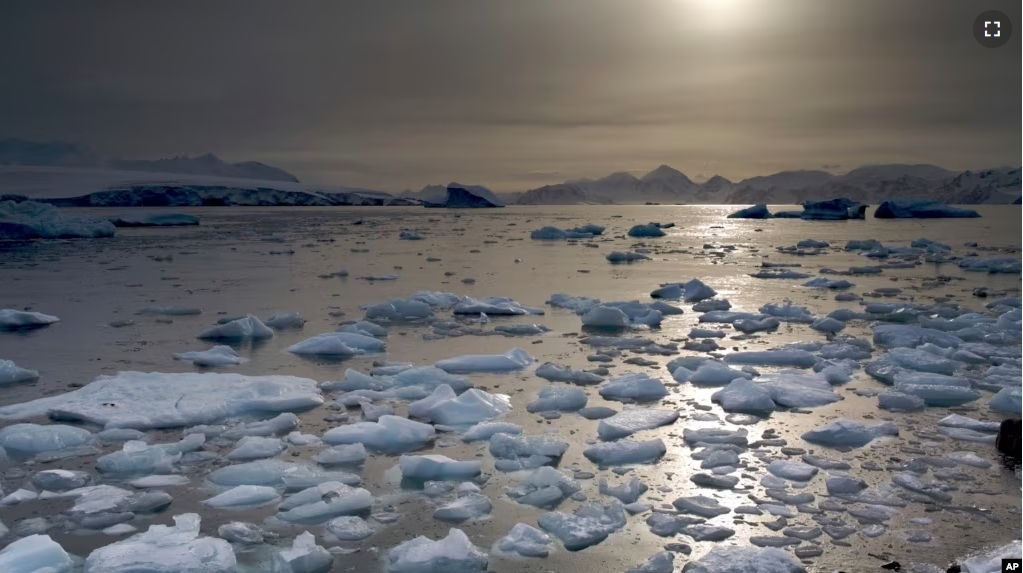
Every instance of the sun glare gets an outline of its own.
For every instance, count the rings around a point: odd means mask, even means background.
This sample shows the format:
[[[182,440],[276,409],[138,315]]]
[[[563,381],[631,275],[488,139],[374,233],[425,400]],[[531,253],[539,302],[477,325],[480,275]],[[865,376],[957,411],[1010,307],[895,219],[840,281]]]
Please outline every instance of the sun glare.
[[[749,26],[755,18],[757,0],[686,0],[687,12],[691,23],[697,27],[709,31],[725,32]]]

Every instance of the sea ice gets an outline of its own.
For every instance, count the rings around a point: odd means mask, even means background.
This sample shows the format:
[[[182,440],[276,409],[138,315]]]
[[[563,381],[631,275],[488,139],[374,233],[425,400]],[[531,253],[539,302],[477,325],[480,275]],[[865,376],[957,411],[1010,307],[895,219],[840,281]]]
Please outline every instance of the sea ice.
[[[199,536],[200,517],[196,514],[183,514],[174,517],[175,526],[151,525],[148,531],[93,551],[85,560],[84,571],[88,573],[134,573],[138,572],[171,573],[234,573],[237,565],[234,553],[229,543],[222,539]]]
[[[775,317],[780,320],[789,322],[806,323],[813,322],[815,318],[813,314],[808,308],[803,306],[793,305],[791,301],[787,301],[783,304],[769,303],[760,307],[759,312],[768,315]]]
[[[597,384],[603,381],[603,377],[593,373],[576,370],[558,365],[552,362],[547,362],[536,369],[535,374],[537,376],[553,382],[566,382],[578,384]]]
[[[488,556],[471,542],[462,530],[451,528],[445,538],[435,541],[422,536],[406,541],[387,551],[387,572],[392,573],[482,573],[487,570]]]
[[[722,506],[716,499],[706,496],[699,495],[695,496],[683,497],[674,500],[672,503],[679,511],[707,518],[711,518],[729,513],[729,508]]]
[[[811,368],[819,359],[809,351],[794,349],[777,349],[779,350],[735,352],[725,355],[724,362],[731,364],[782,366],[802,368]]]
[[[338,445],[319,452],[311,459],[316,462],[324,466],[331,465],[356,464],[364,462],[368,455],[366,450],[362,443]]]
[[[539,412],[564,411],[568,412],[575,411],[585,407],[588,398],[586,392],[582,389],[577,387],[561,385],[551,385],[541,389],[536,400],[528,403],[526,408],[528,412],[534,413]]]
[[[492,503],[488,496],[478,493],[469,493],[459,497],[453,501],[439,507],[433,512],[433,517],[439,521],[452,522],[463,522],[472,519],[478,519],[491,513],[492,509]]]
[[[307,531],[297,535],[290,548],[279,550],[273,555],[272,573],[327,573],[334,565],[334,556],[324,548],[316,544],[315,537]]]
[[[517,435],[522,433],[522,427],[516,424],[505,422],[481,422],[467,429],[462,436],[463,441],[469,442],[478,441],[489,441],[496,433],[501,433]]]
[[[552,541],[549,535],[525,523],[518,523],[511,528],[508,534],[498,540],[494,546],[494,550],[499,553],[524,557],[547,557],[552,549]]]
[[[280,497],[276,489],[267,486],[247,485],[240,485],[201,502],[206,506],[216,508],[241,507],[255,507],[279,501]]]
[[[637,567],[628,569],[625,573],[673,573],[674,569],[674,554],[668,551],[662,551],[653,555]]]
[[[577,482],[560,471],[548,466],[544,466],[536,469],[515,486],[506,489],[506,493],[509,497],[521,504],[550,509],[555,507],[564,499],[580,491],[580,487]]]
[[[205,436],[201,434],[186,435],[180,442],[150,445],[143,441],[133,440],[124,443],[121,450],[111,452],[96,459],[96,469],[102,473],[116,475],[140,475],[156,473],[171,473],[181,458],[183,453],[196,451],[200,449],[205,442]]]
[[[210,367],[241,364],[249,359],[240,357],[236,351],[229,346],[223,345],[217,345],[205,351],[194,351],[175,354],[174,358],[179,360],[191,362],[196,366],[201,367]]]
[[[441,360],[436,363],[436,367],[447,372],[504,372],[520,370],[530,365],[535,360],[526,352],[518,347],[500,355],[465,355]]]
[[[989,406],[992,410],[1008,414],[1014,414],[1019,415],[1023,409],[1023,391],[1018,387],[1014,388],[1006,387],[1000,390],[993,396],[989,402]]]
[[[18,419],[49,414],[65,420],[78,420],[110,428],[128,428],[143,429],[176,427],[217,422],[230,417],[306,409],[323,404],[323,399],[315,381],[291,376],[249,376],[227,373],[157,373],[122,372],[111,376],[101,376],[84,387],[67,393],[41,398],[27,402],[0,407],[0,419]]]
[[[805,573],[805,568],[791,556],[784,551],[775,547],[757,548],[746,546],[716,546],[698,560],[690,562],[686,567],[686,573]]]
[[[622,310],[618,308],[601,305],[592,309],[581,318],[582,325],[593,328],[628,328],[631,322],[628,316]]]
[[[254,436],[246,436],[239,441],[234,450],[228,453],[226,458],[233,461],[244,460],[249,460],[272,457],[276,456],[285,450],[287,446],[283,441],[277,438]]]
[[[600,466],[611,466],[652,463],[665,454],[666,446],[659,437],[648,441],[636,441],[625,439],[612,442],[600,443],[586,448],[583,453],[586,458]]]
[[[628,481],[611,487],[604,478],[599,481],[599,492],[604,495],[608,495],[616,498],[626,505],[637,502],[640,496],[648,490],[648,487],[637,478],[633,477]]]
[[[274,336],[274,331],[253,315],[250,314],[245,317],[237,319],[217,326],[200,333],[197,338],[202,339],[255,339],[270,338]]]
[[[327,431],[323,436],[323,441],[331,445],[361,443],[369,449],[388,452],[406,451],[419,447],[432,440],[436,432],[432,425],[419,422],[396,416],[384,415],[376,422],[361,422],[354,424],[339,426]]]
[[[569,444],[552,436],[545,435],[537,436],[525,436],[496,433],[490,439],[488,448],[491,455],[500,460],[505,460],[512,463],[500,464],[499,469],[505,468],[505,471],[521,469],[532,469],[549,464],[561,457],[568,448]]]
[[[408,409],[409,415],[431,421],[436,424],[451,426],[469,426],[507,413],[511,408],[508,396],[491,394],[477,389],[470,389],[457,396],[450,386],[440,385],[426,398],[409,404]]]
[[[865,445],[874,439],[883,436],[895,436],[899,434],[898,426],[889,422],[868,426],[860,422],[846,419],[839,419],[835,421],[802,434],[803,439],[809,442],[827,446],[846,446],[859,447]]]
[[[456,315],[478,315],[482,313],[491,316],[540,315],[544,314],[543,309],[525,306],[514,300],[504,297],[487,297],[480,299],[469,297],[464,297],[454,306],[452,311]]]
[[[623,505],[617,500],[613,500],[607,505],[588,503],[581,505],[574,513],[550,512],[541,514],[537,521],[541,529],[557,537],[569,551],[577,551],[601,542],[611,534],[626,525],[626,517]]]
[[[305,324],[306,320],[299,312],[276,312],[269,317],[265,323],[268,326],[275,329],[295,329],[300,328]]]
[[[883,324],[874,328],[873,335],[873,341],[876,345],[890,348],[899,347],[914,348],[929,343],[942,348],[957,348],[963,341],[955,335],[937,330],[908,325],[894,324]]]
[[[679,418],[679,412],[672,410],[668,410],[641,408],[626,408],[613,416],[600,421],[598,425],[598,435],[604,440],[613,440],[627,436],[640,431],[654,428],[674,423]]]
[[[613,377],[598,389],[599,394],[606,399],[619,400],[651,401],[658,400],[668,395],[668,391],[660,380],[651,377],[646,373],[624,373]]]
[[[926,407],[926,403],[924,399],[919,397],[899,392],[883,392],[877,395],[879,406],[882,410],[909,412],[922,410]]]
[[[222,486],[257,485],[298,489],[329,481],[340,481],[349,485],[356,485],[362,480],[357,475],[341,472],[328,472],[312,466],[271,459],[226,466],[212,472],[206,477],[211,483]]]
[[[116,227],[106,219],[83,217],[74,217],[66,216],[52,205],[31,201],[0,201],[0,239],[67,238],[90,238],[111,237],[115,235]]]
[[[307,525],[318,525],[340,516],[364,513],[370,510],[374,501],[371,493],[362,488],[350,487],[338,482],[326,482],[303,490],[287,498],[279,507],[278,519],[286,522]]]
[[[72,573],[75,569],[74,563],[66,551],[46,534],[36,534],[15,540],[0,551],[0,571],[7,573]]]
[[[481,472],[481,462],[477,460],[467,461],[458,461],[442,455],[401,455],[399,465],[403,478],[423,480],[435,480],[442,479],[447,480],[473,478]]]
[[[22,423],[9,426],[0,429],[0,447],[7,452],[19,456],[32,456],[42,453],[71,449],[89,445],[93,443],[94,437],[92,433],[82,428],[63,425],[43,425]]]
[[[36,312],[19,311],[14,309],[0,309],[0,330],[11,330],[42,327],[58,322],[60,319],[54,316]]]
[[[358,541],[370,537],[376,532],[364,519],[356,516],[342,516],[333,519],[326,524],[325,533],[340,541]]]
[[[778,477],[788,480],[800,482],[806,482],[813,478],[818,472],[818,468],[801,462],[785,460],[773,460],[767,467],[768,472]]]
[[[33,381],[39,378],[38,371],[21,368],[16,365],[13,361],[7,360],[0,360],[0,386],[8,385],[18,383]]]

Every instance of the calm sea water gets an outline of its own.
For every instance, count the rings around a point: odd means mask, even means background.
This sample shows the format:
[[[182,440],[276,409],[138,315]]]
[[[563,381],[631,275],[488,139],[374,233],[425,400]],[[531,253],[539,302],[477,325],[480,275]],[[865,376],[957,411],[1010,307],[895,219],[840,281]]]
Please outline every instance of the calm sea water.
[[[740,310],[756,311],[762,304],[790,299],[820,314],[859,304],[835,302],[834,293],[798,287],[801,281],[750,278],[763,261],[798,263],[808,273],[876,263],[853,252],[830,250],[824,255],[799,257],[775,251],[809,237],[841,246],[850,239],[875,239],[900,246],[922,236],[951,245],[957,252],[1020,256],[1021,222],[1019,207],[980,207],[983,218],[962,220],[876,220],[825,222],[725,219],[735,206],[556,206],[454,211],[409,208],[218,208],[176,210],[201,215],[201,227],[121,230],[114,239],[0,244],[0,306],[36,310],[61,317],[56,326],[24,333],[0,333],[0,356],[42,373],[36,384],[0,389],[0,405],[65,391],[116,371],[186,372],[193,367],[173,360],[172,353],[209,348],[194,336],[221,318],[251,313],[265,318],[275,310],[299,311],[309,320],[301,331],[283,331],[265,344],[238,347],[251,361],[230,371],[248,374],[290,374],[322,381],[340,378],[348,367],[366,371],[376,356],[340,362],[308,360],[286,353],[285,347],[362,315],[360,306],[429,289],[474,296],[509,296],[527,305],[542,306],[551,294],[561,292],[610,300],[645,300],[660,283],[702,279]],[[848,548],[819,537],[825,555],[808,566],[814,570],[868,571],[882,563],[867,553],[943,565],[974,548],[1020,538],[1020,481],[1012,472],[998,466],[992,471],[973,470],[976,480],[960,488],[1004,491],[1001,495],[957,493],[956,502],[983,512],[930,511],[911,503],[880,539],[847,538]],[[542,337],[471,336],[424,342],[425,327],[392,327],[386,359],[426,364],[458,354],[503,352],[518,345],[538,358],[579,368],[592,366],[573,333],[581,332],[577,315],[549,308],[545,317],[495,318],[495,323],[539,322],[553,330]],[[856,396],[851,389],[880,386],[861,373],[839,391],[846,399],[808,414],[781,413],[751,428],[751,438],[772,427],[793,446],[806,447],[797,435],[827,419],[842,416],[894,420],[903,428],[903,437],[850,453],[856,461],[914,457],[900,449],[920,442],[913,429],[933,431],[945,408],[902,416],[876,410],[876,399]],[[449,526],[431,519],[429,502],[399,490],[392,456],[372,456],[362,473],[367,487],[404,517],[337,560],[337,571],[376,570],[382,551],[413,535],[443,536]],[[848,277],[868,301],[875,288],[901,288],[895,300],[932,301],[938,296],[980,310],[986,301],[971,294],[978,287],[1019,295],[1020,276],[962,272],[956,265],[922,264],[910,269],[891,269],[879,275]],[[491,560],[491,571],[620,571],[637,565],[672,540],[651,535],[641,516],[634,516],[625,530],[582,552],[556,551],[549,559],[525,561]],[[731,426],[723,422],[693,422],[694,404],[710,404],[709,391],[682,386],[662,404],[682,410],[683,419],[671,429],[644,433],[663,437],[670,450],[664,461],[635,471],[651,488],[644,500],[657,505],[699,491],[687,478],[696,468],[681,440],[681,427]],[[546,382],[529,374],[472,376],[477,386],[511,395],[514,411],[507,417],[533,433],[556,431],[573,444],[561,465],[595,470],[581,455],[586,441],[596,437],[596,423],[571,414],[547,422],[525,412],[525,405]],[[496,473],[484,488],[496,505],[491,519],[461,526],[479,546],[488,547],[518,520],[533,524],[539,512],[500,497],[520,477]],[[819,340],[822,336],[803,325],[783,325],[778,332],[727,342],[728,349],[764,349],[797,340]],[[530,241],[529,232],[544,225],[572,227],[586,222],[609,226],[594,242]],[[167,489],[176,499],[168,512],[136,525],[170,521],[170,515],[197,510],[196,502],[209,496],[194,486]],[[170,324],[135,313],[151,304],[203,307],[202,316],[174,317]],[[654,339],[682,341],[699,314],[687,310],[684,315],[668,317]],[[204,512],[203,531],[213,533],[219,524],[240,519],[260,522],[273,508],[240,513]],[[899,532],[917,528],[905,520],[924,515],[935,520],[932,544],[908,544]],[[735,527],[737,535],[724,543],[741,543],[751,535],[773,535],[753,517],[734,524],[728,514],[710,522]],[[51,532],[67,549],[81,554],[114,540],[104,535],[74,536]],[[624,236],[630,226],[651,221],[676,223],[662,239],[634,239]],[[433,448],[453,458],[482,458],[485,472],[492,473],[492,461],[481,444]],[[5,523],[58,510],[63,506],[50,502],[5,508]],[[650,249],[650,261],[612,266],[603,257],[612,250]],[[332,427],[323,408],[303,414],[301,431],[319,434]],[[4,465],[3,489],[11,492],[24,482],[24,467]],[[750,455],[743,482],[756,485],[766,463]],[[967,449],[992,458],[990,447],[951,441],[937,451]],[[747,503],[745,492],[714,493],[729,507]],[[994,420],[983,399],[965,411],[970,416]],[[93,458],[51,463],[50,467],[92,468]],[[889,472],[857,472],[871,483],[887,483]],[[317,448],[292,448],[284,457],[310,458]],[[426,237],[420,241],[398,241],[399,230],[412,230]],[[869,325],[853,323],[845,332],[870,337]],[[370,282],[357,277],[394,273],[398,280]],[[583,491],[598,500],[596,479],[588,481]],[[82,209],[76,212],[105,215],[124,210]],[[319,278],[342,269],[349,271],[349,278]],[[592,387],[589,406],[604,402]],[[694,558],[715,544],[697,543]],[[134,323],[116,329],[108,324],[124,319]],[[618,363],[617,372],[645,369]],[[802,514],[789,525],[813,523]],[[824,492],[820,477],[808,491]],[[608,472],[597,472],[615,482],[622,479]],[[664,364],[672,357],[646,357]],[[301,530],[285,530],[285,539]]]

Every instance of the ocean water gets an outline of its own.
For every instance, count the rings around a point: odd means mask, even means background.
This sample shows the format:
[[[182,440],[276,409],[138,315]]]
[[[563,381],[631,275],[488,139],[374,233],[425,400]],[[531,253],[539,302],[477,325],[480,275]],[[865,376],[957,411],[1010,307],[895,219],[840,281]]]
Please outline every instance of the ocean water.
[[[212,346],[194,337],[223,317],[254,314],[264,319],[276,310],[299,311],[309,320],[300,331],[281,331],[268,342],[235,346],[249,362],[226,371],[248,374],[289,374],[323,381],[341,378],[347,367],[366,372],[375,359],[399,360],[422,364],[461,354],[500,353],[519,346],[542,361],[589,369],[578,316],[549,306],[544,317],[493,318],[492,324],[542,323],[553,330],[540,337],[469,336],[423,341],[426,326],[392,326],[386,355],[340,361],[304,359],[284,351],[290,344],[362,316],[361,306],[430,289],[472,296],[507,296],[529,306],[541,306],[555,292],[614,300],[647,300],[658,284],[700,278],[732,303],[733,310],[756,311],[762,304],[790,299],[822,316],[837,308],[859,308],[859,303],[834,301],[835,292],[800,287],[804,281],[750,278],[764,261],[801,264],[799,270],[817,276],[821,268],[844,269],[878,262],[841,249],[847,240],[872,239],[903,247],[921,236],[948,244],[960,255],[1021,256],[1021,221],[1019,207],[980,207],[980,219],[838,221],[726,220],[736,206],[551,206],[457,211],[414,208],[225,208],[175,209],[203,217],[199,227],[123,229],[112,239],[0,243],[0,306],[55,314],[62,322],[41,330],[0,333],[0,356],[42,373],[37,383],[0,388],[0,406],[67,391],[103,375],[121,371],[190,372],[193,366],[174,360],[172,354]],[[1020,538],[1019,474],[997,463],[992,470],[964,469],[974,480],[956,484],[954,507],[909,502],[881,537],[868,540],[855,533],[838,546],[825,535],[817,539],[824,556],[807,561],[809,570],[875,571],[883,558],[945,565],[972,550]],[[872,484],[888,483],[890,471],[857,471],[858,463],[911,459],[922,441],[913,430],[933,431],[949,409],[933,408],[910,415],[877,410],[876,399],[858,396],[852,390],[884,387],[861,372],[838,390],[844,400],[803,413],[780,412],[749,428],[751,442],[772,428],[792,446],[832,457],[850,456],[855,473]],[[559,465],[597,472],[597,478],[584,482],[584,492],[595,501],[599,477],[615,483],[635,475],[651,487],[642,500],[659,506],[687,494],[706,493],[687,479],[699,469],[681,439],[681,428],[731,427],[716,404],[712,410],[722,421],[695,421],[696,405],[710,405],[711,390],[679,385],[660,407],[679,409],[683,417],[673,426],[638,434],[643,439],[661,436],[669,447],[665,459],[620,477],[597,469],[581,455],[587,441],[596,439],[596,423],[570,413],[551,421],[526,413],[525,406],[546,383],[527,370],[511,375],[470,375],[477,387],[510,395],[514,409],[507,417],[531,434],[551,431],[573,444]],[[976,288],[1019,296],[1020,275],[965,272],[954,264],[922,263],[910,269],[888,269],[877,275],[847,277],[864,300],[932,302],[937,298],[980,310],[988,300],[973,296]],[[432,503],[401,487],[394,457],[373,454],[361,473],[367,488],[403,517],[366,541],[344,545],[359,551],[338,557],[335,571],[380,571],[385,550],[414,535],[441,537],[450,526],[430,518]],[[624,571],[672,542],[690,543],[694,559],[716,544],[653,536],[639,514],[604,543],[576,553],[559,548],[547,559],[521,561],[491,558],[491,571]],[[429,451],[460,459],[480,459],[491,478],[483,488],[495,504],[491,518],[459,526],[485,549],[520,520],[534,525],[541,510],[522,506],[501,495],[522,477],[495,472],[485,444],[436,446]],[[798,435],[835,417],[896,421],[902,435],[843,454],[804,443]],[[166,512],[133,524],[170,523],[170,515],[199,510],[206,534],[230,520],[262,521],[274,508],[236,512],[203,510],[196,502],[211,495],[198,487],[211,467],[197,467],[192,486],[167,488],[176,500]],[[766,349],[790,342],[825,339],[806,325],[784,323],[778,331],[720,341],[725,351]],[[727,507],[749,504],[748,493],[764,494],[758,482],[768,461],[748,454],[739,473],[748,491],[712,492]],[[609,227],[592,241],[535,241],[528,232],[545,225],[571,227],[589,222]],[[776,535],[758,523],[775,518],[729,514],[710,521],[737,530],[724,544],[742,543],[753,535]],[[683,341],[700,314],[687,309],[648,334],[658,342]],[[69,535],[57,528],[49,533],[69,550],[82,555],[117,538],[101,535]],[[5,508],[3,521],[9,526],[26,517],[56,513],[68,502],[46,501]],[[201,307],[204,314],[165,321],[135,313],[154,304]],[[814,257],[785,254],[775,250],[808,238],[830,242],[834,248]],[[1,461],[3,491],[14,491],[37,469]],[[636,239],[624,236],[629,226],[652,221],[675,224],[663,238]],[[951,441],[926,446],[928,454],[965,449],[996,461],[993,446]],[[319,434],[337,424],[323,420],[330,408],[301,413],[301,432]],[[652,368],[614,362],[612,372],[643,371],[671,380],[663,366],[672,356],[643,356],[659,363]],[[650,260],[614,265],[604,259],[611,250],[649,249]],[[957,411],[979,419],[1001,420],[987,408],[986,397]],[[935,540],[925,544],[906,542],[905,530],[927,529]],[[53,462],[45,467],[93,468],[94,457]],[[319,448],[291,446],[284,459],[309,459]],[[870,339],[870,325],[859,320],[842,332]],[[179,431],[154,432],[153,442],[176,440]],[[622,405],[603,401],[592,386],[588,405]],[[368,281],[358,277],[394,273],[398,280]],[[416,231],[424,240],[398,240],[400,230]],[[110,215],[123,209],[78,209],[79,213]],[[824,493],[823,478],[818,477],[805,491]],[[935,521],[924,528],[907,519],[925,516]],[[814,525],[802,513],[788,525]],[[900,288],[896,295],[873,294],[877,288]],[[282,539],[290,539],[302,529],[283,529]],[[350,276],[320,278],[344,268]],[[569,511],[578,504],[568,500],[559,509]],[[785,458],[774,447],[766,450],[770,456]]]

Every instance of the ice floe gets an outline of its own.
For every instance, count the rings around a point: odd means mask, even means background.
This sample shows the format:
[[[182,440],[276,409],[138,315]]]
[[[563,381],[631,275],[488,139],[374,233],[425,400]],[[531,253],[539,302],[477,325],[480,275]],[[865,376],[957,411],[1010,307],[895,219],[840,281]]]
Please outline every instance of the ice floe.
[[[205,351],[194,351],[175,354],[174,358],[179,360],[191,362],[196,366],[201,367],[210,367],[232,365],[237,365],[248,361],[248,359],[241,357],[234,349],[229,346],[223,345],[217,345]]]
[[[274,331],[253,315],[251,314],[243,318],[236,319],[209,329],[199,334],[196,338],[203,339],[232,339],[236,340],[249,339],[257,339],[270,338],[274,336]]]
[[[516,348],[503,354],[497,355],[466,355],[440,360],[435,363],[436,367],[447,372],[465,373],[470,372],[504,372],[520,370],[532,364],[535,359],[522,349]]]
[[[13,330],[42,327],[50,325],[60,321],[58,317],[37,312],[21,311],[13,309],[0,309],[0,330]]]

